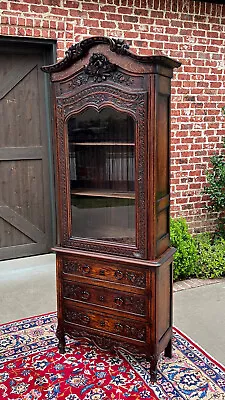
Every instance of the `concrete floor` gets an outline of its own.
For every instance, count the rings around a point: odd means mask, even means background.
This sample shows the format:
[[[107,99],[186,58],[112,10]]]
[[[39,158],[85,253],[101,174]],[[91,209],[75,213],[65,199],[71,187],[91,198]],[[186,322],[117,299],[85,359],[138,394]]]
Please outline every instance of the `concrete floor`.
[[[218,361],[225,365],[225,280],[221,280],[221,282],[196,288],[189,289],[174,293],[174,325],[189,336],[209,353]]]
[[[0,324],[15,320],[54,311],[56,310],[55,268],[55,254],[48,254],[39,256],[4,261],[0,262]],[[174,325],[188,335],[214,357],[223,364],[225,364],[225,279],[218,283],[180,291],[174,294]]]
[[[4,261],[0,261],[0,324],[19,319],[46,313],[51,312],[56,310],[56,299],[55,266],[55,254],[48,254],[37,256]]]

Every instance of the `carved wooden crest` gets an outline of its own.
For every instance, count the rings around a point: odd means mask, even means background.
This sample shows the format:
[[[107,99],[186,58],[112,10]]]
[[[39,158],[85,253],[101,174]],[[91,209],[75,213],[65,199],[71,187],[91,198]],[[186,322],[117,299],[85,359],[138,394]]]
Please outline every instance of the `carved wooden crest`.
[[[90,58],[89,63],[85,68],[84,70],[85,74],[86,74],[92,77],[95,82],[101,82],[107,80],[115,72],[117,68],[116,64],[111,63],[107,58],[107,57],[102,54],[98,53],[93,53],[93,54]]]

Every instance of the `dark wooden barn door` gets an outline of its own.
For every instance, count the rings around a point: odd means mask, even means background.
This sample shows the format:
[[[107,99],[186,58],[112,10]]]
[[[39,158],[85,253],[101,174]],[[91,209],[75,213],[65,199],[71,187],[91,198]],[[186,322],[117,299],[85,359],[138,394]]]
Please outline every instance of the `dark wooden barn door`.
[[[44,253],[49,251],[52,244],[52,236],[51,183],[49,167],[52,162],[49,153],[49,125],[47,117],[45,76],[40,69],[44,62],[43,51],[40,46],[26,49],[26,44],[10,46],[0,43],[0,259],[7,259]]]

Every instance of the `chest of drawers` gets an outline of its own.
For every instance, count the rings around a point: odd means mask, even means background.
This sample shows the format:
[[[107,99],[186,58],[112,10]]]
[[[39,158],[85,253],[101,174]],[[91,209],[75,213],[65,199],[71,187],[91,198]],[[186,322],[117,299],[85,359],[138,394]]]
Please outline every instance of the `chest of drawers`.
[[[155,262],[140,261],[108,256],[96,255],[59,248],[55,248],[57,255],[58,316],[59,320],[57,333],[61,353],[65,351],[65,334],[78,338],[84,338],[92,340],[101,349],[113,351],[120,347],[134,354],[144,354],[150,362],[151,367],[152,381],[156,376],[156,367],[159,354],[165,349],[165,355],[171,355],[172,305],[172,258],[173,250],[171,249]]]

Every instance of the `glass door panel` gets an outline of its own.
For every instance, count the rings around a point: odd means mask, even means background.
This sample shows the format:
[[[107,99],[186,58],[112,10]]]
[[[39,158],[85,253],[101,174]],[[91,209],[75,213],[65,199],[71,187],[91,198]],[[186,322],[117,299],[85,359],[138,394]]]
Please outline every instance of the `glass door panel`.
[[[72,231],[72,237],[87,238],[135,245],[135,181],[135,123],[132,117],[125,113],[120,112],[108,107],[99,112],[93,108],[89,108],[68,120],[68,134],[70,165]]]

